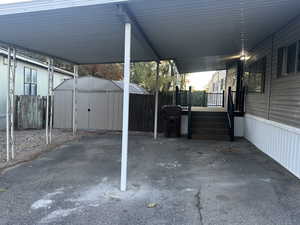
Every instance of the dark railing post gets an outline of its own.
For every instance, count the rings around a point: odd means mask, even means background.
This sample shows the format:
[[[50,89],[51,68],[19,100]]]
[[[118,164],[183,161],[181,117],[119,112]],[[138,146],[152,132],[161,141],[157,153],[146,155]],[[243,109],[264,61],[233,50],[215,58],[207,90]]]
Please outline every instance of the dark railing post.
[[[180,97],[179,88],[180,87],[176,86],[176,94],[175,98],[176,102],[176,105],[180,105]]]
[[[204,98],[203,103],[203,107],[207,107],[208,106],[207,102],[208,104],[208,96],[205,90],[203,93]]]
[[[245,85],[242,89],[241,98],[240,108],[239,110],[243,115],[244,113],[245,99],[246,88]]]
[[[225,91],[223,89],[222,96],[222,106],[224,109],[225,105]]]
[[[192,122],[192,110],[191,112],[192,104],[192,88],[190,85],[189,89],[188,102],[188,139],[191,139],[192,137],[192,128],[191,130]]]
[[[230,113],[230,95],[232,94],[231,89],[231,87],[229,87],[228,90],[228,97],[227,108],[227,112]]]

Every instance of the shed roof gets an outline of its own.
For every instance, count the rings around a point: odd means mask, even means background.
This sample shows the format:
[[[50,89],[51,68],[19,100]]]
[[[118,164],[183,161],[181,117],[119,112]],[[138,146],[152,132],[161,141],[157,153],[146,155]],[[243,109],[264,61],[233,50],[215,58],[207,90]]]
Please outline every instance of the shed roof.
[[[78,80],[78,86],[77,84],[78,91],[95,92],[122,92],[123,90],[123,81],[113,81],[96,77],[90,76],[86,76],[84,77],[80,77]],[[73,79],[68,79],[70,80],[65,80],[62,84],[58,86],[55,90],[60,91],[71,90],[69,91],[73,90]],[[130,83],[130,85],[129,92],[133,94],[148,94],[148,92],[144,89],[136,84]]]
[[[174,59],[180,72],[191,72],[214,69],[224,69],[226,61],[239,56],[242,48],[245,44],[246,50],[254,47],[260,42],[289,22],[300,13],[300,0],[261,0],[257,1],[233,0],[221,1],[217,0],[94,0],[34,0],[29,2],[6,5],[0,5],[0,19],[1,41],[48,55],[57,57],[80,64],[123,62],[124,30],[123,22],[120,18],[120,11],[117,5],[122,5],[123,10],[133,22],[132,61],[145,61],[161,59]]]
[[[130,83],[129,88],[129,92],[133,94],[149,94],[144,88],[134,83]],[[113,81],[113,83],[117,85],[117,86],[123,90],[124,88],[124,82],[123,80],[121,81]]]

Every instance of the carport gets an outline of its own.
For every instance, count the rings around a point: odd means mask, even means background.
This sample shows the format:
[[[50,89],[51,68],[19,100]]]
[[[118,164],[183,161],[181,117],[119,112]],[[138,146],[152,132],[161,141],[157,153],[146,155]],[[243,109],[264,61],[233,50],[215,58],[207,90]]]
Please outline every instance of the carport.
[[[128,115],[130,68],[130,63],[140,61],[156,61],[159,68],[159,60],[174,60],[180,73],[184,73],[209,70],[217,70],[226,69],[226,63],[232,60],[245,59],[248,50],[282,27],[299,14],[300,2],[292,0],[283,1],[279,0],[246,1],[242,0],[221,1],[213,0],[179,0],[167,1],[155,0],[151,1],[141,0],[93,0],[87,1],[81,0],[63,1],[32,0],[33,1],[1,6],[0,13],[0,27],[2,31],[0,40],[10,48],[20,48],[43,54],[49,57],[49,75],[53,69],[53,58],[59,58],[73,63],[75,67],[73,75],[77,78],[78,70],[76,65],[83,64],[124,62],[124,83],[122,149],[121,191],[126,191],[128,140]],[[154,137],[157,138],[158,89],[156,92],[156,115]],[[11,140],[7,127],[8,138],[7,143],[9,153]],[[76,116],[74,116],[73,129],[76,133]],[[74,93],[76,96],[76,79],[74,79]],[[7,119],[11,116],[8,105]],[[50,86],[49,96],[53,94]],[[8,75],[12,74],[9,67]],[[276,18],[272,15],[281,15]],[[74,115],[76,114],[76,108],[74,108]],[[13,92],[9,93],[13,96]]]

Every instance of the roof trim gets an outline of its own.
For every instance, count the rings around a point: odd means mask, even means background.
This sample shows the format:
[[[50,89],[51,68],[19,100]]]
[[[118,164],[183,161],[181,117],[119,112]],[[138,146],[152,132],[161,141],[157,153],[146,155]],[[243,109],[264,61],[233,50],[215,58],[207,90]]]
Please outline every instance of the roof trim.
[[[1,5],[0,10],[0,15],[7,15],[14,14],[27,13],[41,11],[46,11],[51,10],[68,8],[85,6],[98,5],[111,4],[115,3],[128,2],[128,0],[51,0],[53,1],[45,0],[33,0],[31,1],[21,2]]]
[[[16,55],[16,59],[23,62],[28,63],[32,65],[33,65],[46,69],[48,69],[48,65],[41,62],[36,61],[32,59],[27,58],[19,55]],[[55,67],[54,66],[54,71],[58,73],[72,77],[75,75],[71,72]],[[5,56],[7,57],[8,55],[7,51],[2,49],[0,49],[0,55]]]

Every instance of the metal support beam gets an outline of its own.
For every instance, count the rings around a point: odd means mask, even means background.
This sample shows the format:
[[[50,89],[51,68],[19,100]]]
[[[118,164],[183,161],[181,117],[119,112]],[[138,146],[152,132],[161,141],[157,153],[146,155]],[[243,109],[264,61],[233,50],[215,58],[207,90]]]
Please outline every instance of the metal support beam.
[[[122,139],[122,149],[121,170],[121,191],[126,191],[127,185],[127,171],[128,149],[128,137],[129,105],[129,88],[130,76],[131,44],[131,24],[126,22],[125,27],[125,45],[124,66],[124,84],[123,105],[123,118]]]
[[[14,132],[15,116],[14,118],[15,110],[15,85],[16,67],[16,50],[17,49],[13,48],[13,64],[12,62],[13,67],[12,68],[11,79],[10,84],[11,82],[11,89],[10,93],[11,103],[11,134],[11,158],[14,159],[15,157],[15,139]]]
[[[155,56],[155,57],[158,62],[161,58],[160,54],[158,52],[146,34],[142,27],[137,20],[135,16],[131,11],[126,4],[118,4],[117,7],[118,12],[118,16],[121,18],[122,22],[131,24],[133,28],[132,30],[133,30],[132,34],[135,38],[141,42],[142,46],[149,48],[145,50],[147,50],[152,52],[153,56]]]
[[[15,91],[15,86],[16,64],[16,49],[14,48],[8,47],[8,53],[7,57],[8,61],[7,66],[7,98],[6,119],[6,134],[7,138],[6,143],[6,160],[9,161],[15,158],[14,148],[15,143],[14,130],[14,115],[15,109],[14,111],[15,103],[14,105]]]
[[[159,61],[157,62],[156,75],[155,92],[155,109],[154,126],[154,137],[155,141],[157,139],[158,127],[158,109],[159,93],[159,66],[160,62]]]
[[[53,117],[54,101],[54,66],[53,59],[51,59],[51,68],[50,85],[50,98],[51,96],[50,101],[50,117],[49,134],[49,142],[51,145],[52,141],[52,137],[53,121]]]
[[[46,145],[51,144],[52,138],[51,139],[52,133],[53,115],[53,76],[54,74],[53,59],[48,58],[48,91],[47,95],[46,112]]]
[[[48,146],[49,142],[49,97],[50,81],[49,83],[50,78],[51,68],[50,64],[51,62],[50,58],[48,58],[48,83],[46,105],[46,143]]]
[[[11,83],[10,85],[11,77],[11,49],[12,48],[8,47],[8,54],[7,73],[7,92],[6,117],[6,139],[7,137],[6,144],[6,160],[9,161],[10,157],[9,158],[11,146],[10,123],[11,109],[10,95]]]
[[[77,123],[77,95],[78,79],[78,69],[79,69],[78,65],[75,65],[74,68],[74,73],[75,75],[73,79],[73,135],[75,136],[77,133],[77,126],[78,128]]]

